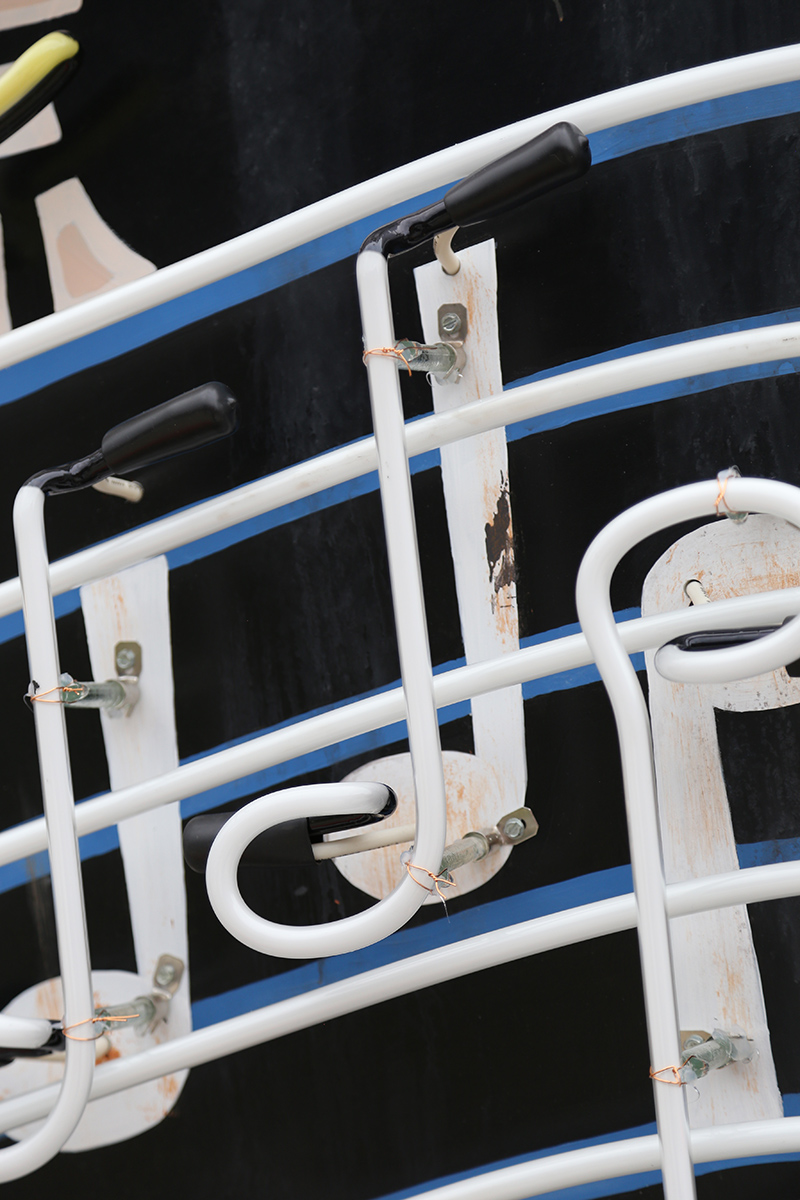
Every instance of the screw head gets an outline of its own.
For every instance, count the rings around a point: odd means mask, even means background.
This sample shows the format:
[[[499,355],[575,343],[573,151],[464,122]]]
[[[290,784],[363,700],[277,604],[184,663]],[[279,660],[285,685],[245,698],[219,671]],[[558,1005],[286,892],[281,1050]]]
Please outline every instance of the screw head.
[[[504,836],[511,840],[517,840],[525,833],[525,824],[520,818],[514,817],[506,821],[503,826],[503,832]]]
[[[170,963],[162,963],[158,968],[155,974],[155,982],[160,986],[167,986],[173,982],[176,974],[175,966]]]
[[[461,317],[455,312],[448,312],[442,315],[440,323],[442,332],[451,336],[459,332],[461,328],[462,322]]]
[[[118,670],[123,672],[129,670],[134,665],[135,659],[135,654],[133,650],[129,648],[121,648],[116,655],[116,665]]]

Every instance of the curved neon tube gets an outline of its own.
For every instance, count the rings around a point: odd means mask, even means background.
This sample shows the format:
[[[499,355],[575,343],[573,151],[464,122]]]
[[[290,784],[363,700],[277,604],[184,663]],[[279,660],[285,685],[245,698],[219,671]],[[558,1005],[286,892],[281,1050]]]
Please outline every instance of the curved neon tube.
[[[256,915],[243,900],[238,886],[237,875],[241,854],[253,839],[276,824],[301,817],[332,816],[363,812],[379,813],[387,803],[387,788],[381,784],[340,783],[303,786],[271,793],[246,805],[227,821],[213,841],[206,866],[206,884],[210,902],[220,922],[239,941],[258,952],[278,957],[310,959],[353,951],[383,939],[410,919],[428,896],[429,886],[420,886],[407,875],[389,896],[365,911],[331,923],[301,927],[278,924]]]
[[[779,52],[766,52],[766,55],[756,55],[748,56],[748,60],[740,60],[740,62],[747,62],[748,66],[748,78],[751,78],[750,86],[758,86],[767,84],[772,83],[780,82],[780,77],[779,79],[781,67],[779,65],[777,72],[773,71],[769,73],[766,73],[764,78],[759,80],[759,82],[753,83],[752,80],[753,78],[757,78],[758,74],[758,70],[764,70],[764,64],[758,64],[750,60],[762,59],[769,58],[770,55],[774,55]],[[711,68],[698,68],[698,72],[707,72],[709,80],[711,78],[715,80],[714,86],[720,86],[724,79],[729,78],[728,76],[721,75],[720,72],[716,72],[711,70]],[[60,336],[60,334],[56,334],[56,340],[53,342],[48,343],[50,344],[58,344],[62,341],[70,340],[70,338],[78,335],[73,332],[65,337]],[[14,348],[12,345],[11,350],[12,358],[7,361],[16,361],[30,355],[25,353],[17,355],[17,358],[14,358]],[[697,72],[681,72],[679,77],[672,77],[672,81],[671,79],[670,82],[674,82],[682,77],[687,76],[692,76]],[[728,88],[725,90],[730,91],[741,90],[742,86],[741,81],[731,88]],[[108,324],[110,320],[119,319],[119,317],[110,316],[108,320],[103,320],[102,324]],[[46,318],[47,322],[49,322],[48,329],[54,324],[54,318]],[[586,120],[583,120],[582,123],[586,128],[591,128],[590,122]],[[691,102],[692,98],[691,95],[680,102],[684,103]],[[731,64],[717,64],[716,67],[729,67]],[[713,94],[720,95],[726,94],[726,91],[717,91]],[[761,1128],[763,1129],[766,1123],[762,1122],[763,1123],[759,1123]],[[785,50],[796,50],[796,48],[782,48]],[[140,308],[133,308],[132,312],[133,311],[140,311]],[[437,161],[441,162],[441,156],[437,156]],[[789,78],[796,78],[794,72]],[[637,88],[642,88],[646,85],[637,85]],[[28,353],[37,353],[37,350],[32,350]],[[707,619],[705,623],[707,629],[709,624]],[[646,115],[641,112],[639,112],[635,115]],[[155,302],[161,302],[156,300],[151,300],[150,303]],[[548,115],[549,120],[552,120],[552,115]],[[625,91],[632,91],[635,89],[625,89]],[[663,80],[658,80],[657,84],[658,83],[663,83]],[[796,69],[796,63],[792,70],[795,71]],[[530,136],[530,134],[527,130],[527,134],[524,136]],[[499,150],[496,149],[494,151],[496,155]],[[700,98],[710,98],[707,96],[699,97]],[[474,167],[475,166],[480,163],[474,163]],[[697,84],[697,79],[693,82]],[[665,107],[670,107],[668,103]],[[572,108],[576,108],[578,106],[572,106]],[[181,266],[185,264],[175,264]],[[653,109],[656,110],[664,110],[662,109]],[[522,136],[519,140],[523,140]],[[784,332],[786,332],[786,328],[784,328]],[[785,1127],[787,1123],[783,1123]],[[495,1193],[493,1194],[497,1195],[500,1193]],[[180,292],[174,294],[181,294]],[[45,324],[43,323],[36,323],[39,324]],[[777,65],[777,59],[776,61],[776,67]],[[697,99],[698,97],[692,97]],[[572,119],[578,119],[577,117]],[[464,149],[463,147],[458,149]],[[470,167],[467,169],[471,169],[471,165]],[[494,424],[498,424],[495,421]],[[24,1145],[30,1145],[29,1143]],[[666,92],[663,93],[666,95]],[[187,290],[186,288],[183,290]]]
[[[652,385],[733,367],[800,357],[800,321],[731,333],[652,350],[579,369],[503,392],[499,395],[470,403],[450,412],[425,417],[405,427],[404,438],[408,458],[509,423]],[[284,470],[53,563],[50,569],[53,595],[61,593],[202,537],[375,470],[379,461],[374,437],[370,437]],[[19,580],[13,579],[0,584],[0,616],[16,611],[20,605]]]
[[[612,703],[620,742],[635,892],[639,911],[638,931],[652,1064],[679,1061],[678,1026],[657,813],[650,725],[646,704],[635,672],[617,632],[610,603],[611,576],[622,557],[644,538],[675,523],[715,513],[720,484],[716,480],[683,487],[640,503],[610,522],[592,542],[579,569],[576,592],[579,618]],[[665,1194],[671,1199],[695,1194],[682,1089],[654,1086],[659,1130],[662,1141]],[[740,511],[764,511],[800,525],[800,490],[783,483],[753,479],[730,479],[730,505]],[[747,646],[719,652],[723,659],[722,678],[733,678],[738,667],[745,674],[761,663],[790,661],[800,653],[800,620],[796,617],[784,629]],[[700,679],[714,673],[711,653],[695,656],[701,660]]]
[[[351,223],[460,178],[502,154],[526,142],[558,121],[569,121],[589,133],[680,107],[800,78],[800,46],[792,45],[705,65],[636,84],[552,110],[445,149],[318,202],[260,228],[69,309],[43,318],[6,334],[0,342],[0,368],[21,361],[255,265]]]
[[[0,1046],[5,1048],[24,1049],[36,1049],[44,1046],[53,1035],[53,1027],[49,1020],[38,1018],[21,1018],[0,1014]]]
[[[190,1068],[411,992],[529,956],[636,927],[636,900],[631,893],[512,925],[501,931],[482,934],[381,967],[224,1021],[163,1044],[144,1053],[105,1064],[102,1072],[95,1075],[90,1098],[96,1099],[185,1068]],[[671,918],[731,905],[771,900],[800,894],[800,862],[785,862],[741,870],[671,885],[666,890],[668,912]],[[53,1085],[0,1103],[0,1129],[13,1128],[45,1116],[59,1092]],[[796,1143],[785,1148],[791,1150],[800,1145],[800,1123],[793,1126]],[[757,1122],[753,1128],[760,1132],[770,1122]],[[748,1153],[767,1152],[755,1146]]]
[[[62,979],[66,1026],[84,1023],[94,1015],[94,1006],[78,846],[74,821],[71,778],[62,705],[36,704],[34,708],[50,860],[58,948]],[[56,684],[60,675],[52,603],[49,589],[47,553],[43,518],[44,494],[36,488],[22,487],[14,505],[14,529],[23,590],[26,632],[31,675],[45,688]],[[38,1169],[59,1151],[78,1124],[90,1094],[95,1058],[94,1042],[67,1041],[65,1072],[57,1099],[43,1126],[30,1138],[0,1151],[0,1183],[15,1179]]]
[[[183,799],[302,754],[404,719],[404,696],[401,687],[260,736],[183,766],[151,781],[86,800],[77,806],[74,817],[80,837],[157,806]],[[578,634],[519,650],[492,661],[462,667],[433,677],[434,694],[437,708],[519,683],[587,665],[593,661],[585,636]],[[628,655],[655,647],[672,638],[701,629],[725,628],[740,624],[776,622],[800,610],[800,587],[735,599],[717,601],[711,605],[626,621],[617,626]],[[39,818],[0,833],[0,865],[27,857],[46,847],[45,822]]]
[[[9,68],[0,79],[0,116],[4,113],[44,79],[55,67],[77,55],[79,46],[76,40],[67,34],[56,31],[46,35],[29,47]]]
[[[800,620],[796,618],[785,626],[748,644],[715,650],[688,652],[675,645],[663,645],[656,653],[653,663],[660,674],[671,681],[700,684],[705,683],[724,683],[753,677],[777,670],[796,659],[800,650]]]

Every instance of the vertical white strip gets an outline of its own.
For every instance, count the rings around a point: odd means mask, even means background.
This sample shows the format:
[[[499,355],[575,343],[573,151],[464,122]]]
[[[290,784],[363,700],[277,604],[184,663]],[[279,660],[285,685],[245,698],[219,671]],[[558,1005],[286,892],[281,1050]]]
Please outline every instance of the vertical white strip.
[[[716,731],[715,709],[738,712],[770,709],[800,702],[800,681],[790,678],[784,670],[726,684],[683,684],[664,679],[653,666],[654,650],[646,654],[651,717],[666,881],[671,883],[740,869]],[[692,1128],[782,1116],[783,1108],[775,1071],[759,971],[746,906],[740,905],[672,920],[670,928],[680,1024],[683,1029],[739,1028],[755,1041],[759,1053],[751,1063],[712,1072],[697,1085],[698,1099],[687,1107]],[[642,601],[643,614],[672,611],[687,603],[683,585],[693,577],[699,578],[712,602],[758,591],[796,586],[800,580],[800,533],[785,522],[754,514],[743,525],[720,519],[683,537],[660,558],[646,578]],[[768,769],[766,763],[762,805],[769,812]],[[714,603],[703,606],[707,616]]]
[[[504,427],[441,448],[442,474],[465,653],[468,664],[486,660],[519,648],[519,633],[510,484]],[[444,304],[462,304],[467,308],[466,361],[458,384],[431,382],[435,413],[447,412],[475,400],[499,394],[503,391],[497,316],[497,283],[494,241],[488,241],[459,252],[461,267],[457,275],[447,276],[437,261],[415,270],[425,342],[439,342],[438,311]],[[516,687],[471,701],[476,755],[492,764],[500,783],[500,795],[485,798],[489,808],[482,823],[492,825],[501,814],[524,803],[527,775],[522,690]]]
[[[94,679],[103,680],[117,676],[114,649],[118,641],[137,641],[142,649],[142,664],[139,701],[129,716],[100,713],[112,792],[173,771],[179,764],[174,705],[167,562],[162,556],[82,588],[81,599]],[[171,1001],[168,1023],[159,1029],[159,1041],[181,1036],[191,1031],[188,941],[180,804],[173,803],[121,821],[118,827],[138,973],[150,982],[158,958],[165,953],[183,960],[186,969],[179,989]],[[174,1106],[188,1073],[181,1072],[150,1086],[151,1095],[131,1096],[130,1112],[120,1119],[127,1137],[138,1131],[142,1113],[157,1111],[159,1119]],[[72,720],[81,720],[90,715],[74,712]]]
[[[136,641],[142,646],[142,670],[139,701],[129,716],[100,713],[112,791],[173,771],[179,764],[174,705],[167,562],[161,557],[81,588],[81,599],[94,679],[101,680],[117,677],[113,648],[119,641]],[[180,807],[176,802],[120,822],[118,828],[125,871],[138,972],[150,978],[160,954],[170,953],[189,964]],[[188,979],[184,977],[187,986],[182,988],[174,1004],[188,1012]],[[84,715],[76,712],[72,718],[79,721]]]
[[[502,427],[441,449],[442,473],[462,632],[468,662],[486,661],[519,648],[513,532],[505,431]],[[471,703],[475,754],[445,750],[443,762],[447,801],[448,840],[452,841],[473,830],[493,827],[501,816],[521,806],[525,799],[527,767],[521,685],[486,696],[473,697]],[[458,384],[432,384],[436,412],[454,410],[482,396],[487,397],[502,392],[497,311],[497,293],[494,242],[485,242],[462,253],[459,274],[449,278],[436,260],[415,271],[425,342],[438,343],[438,308],[444,304],[462,304],[467,310],[467,360]],[[397,846],[335,860],[337,868],[351,883],[379,899],[389,894],[403,868]],[[347,779],[381,781],[394,788],[399,806],[388,824],[402,826],[413,820],[414,791],[409,758],[406,754],[385,757],[361,765]],[[484,860],[458,869],[458,895],[463,895],[482,885],[505,864],[512,848],[499,846]],[[434,895],[425,903],[439,903]]]

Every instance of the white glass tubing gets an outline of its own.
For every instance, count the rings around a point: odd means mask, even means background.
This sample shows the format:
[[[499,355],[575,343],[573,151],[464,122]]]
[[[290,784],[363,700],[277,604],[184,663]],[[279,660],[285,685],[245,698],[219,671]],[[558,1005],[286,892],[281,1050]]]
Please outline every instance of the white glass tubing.
[[[0,366],[8,366],[244,269],[367,215],[459,177],[534,136],[557,120],[570,120],[589,132],[684,105],[800,78],[800,46],[790,46],[653,80],[543,114],[389,173],[102,297],[13,331],[0,341]],[[34,1170],[62,1145],[87,1101],[134,1085],[460,975],[637,925],[637,901],[630,894],[547,916],[421,954],[179,1038],[132,1058],[111,1062],[91,1081],[92,1043],[71,1043],[65,1083],[0,1103],[0,1128],[9,1129],[51,1115],[39,1135],[0,1152],[0,1182]],[[404,687],[307,720],[177,769],[158,779],[80,804],[58,837],[66,848],[54,873],[66,878],[59,942],[68,1016],[89,1011],[88,975],[75,838],[139,812],[178,800],[312,750],[404,718],[408,690],[421,689],[423,753],[435,777],[430,727],[437,707],[601,659],[603,651],[580,634],[516,652],[498,660],[431,677],[429,660],[404,670]],[[400,450],[405,458],[534,415],[690,375],[800,356],[800,322],[719,336],[631,356],[530,384],[400,429]],[[600,1145],[491,1172],[426,1193],[429,1197],[518,1198],[596,1180],[662,1167],[671,1200],[694,1194],[685,1164],[799,1150],[800,1117],[689,1131],[677,1110],[665,1113],[659,1096],[659,1135]],[[49,565],[49,590],[54,595],[373,470],[379,465],[375,441],[370,437]],[[639,922],[642,946],[660,945],[667,917],[800,893],[800,863],[782,863],[664,887]],[[623,656],[658,645],[693,629],[773,622],[800,611],[800,589],[789,589],[623,623],[610,631]],[[46,847],[45,821],[40,819],[0,834],[0,863],[12,862]],[[735,480],[729,493],[737,504],[775,511],[775,497],[750,496],[760,481]],[[40,580],[29,590],[46,596],[48,609],[32,619],[36,629],[52,624],[46,559],[25,568]],[[674,1013],[648,1011],[651,1045],[675,1036]],[[20,582],[0,584],[0,616],[20,609]],[[71,807],[71,785],[67,779],[47,816],[58,825]],[[26,529],[42,520],[30,494],[20,501],[18,519]],[[435,870],[442,832],[434,817],[427,856]],[[58,742],[61,708],[36,706],[53,710],[43,742]],[[640,875],[652,858],[652,846],[633,852]],[[702,484],[704,510],[713,509],[716,483]],[[414,659],[420,631],[411,630],[405,652]],[[373,361],[367,370],[393,374],[394,366]],[[677,492],[656,500],[680,506]],[[644,977],[649,1006],[656,984]],[[592,622],[589,608],[580,610],[584,629]],[[379,272],[379,255],[372,255],[368,270]],[[657,954],[656,975],[670,962]],[[411,586],[422,595],[417,570]]]

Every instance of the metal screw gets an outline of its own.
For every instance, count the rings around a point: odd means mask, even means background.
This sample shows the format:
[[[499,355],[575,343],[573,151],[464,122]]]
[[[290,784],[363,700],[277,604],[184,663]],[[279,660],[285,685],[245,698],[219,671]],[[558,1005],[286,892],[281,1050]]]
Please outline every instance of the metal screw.
[[[513,817],[506,821],[503,826],[503,833],[509,840],[517,840],[525,833],[525,823],[519,818]]]
[[[121,672],[128,671],[134,665],[135,659],[135,654],[133,650],[129,648],[121,648],[116,655],[116,663],[117,669]]]
[[[461,317],[455,312],[448,312],[442,315],[440,322],[441,329],[443,333],[452,336],[460,331],[462,323]]]
[[[167,986],[174,981],[176,970],[174,965],[170,963],[162,963],[158,968],[155,975],[155,981],[158,986]]]

